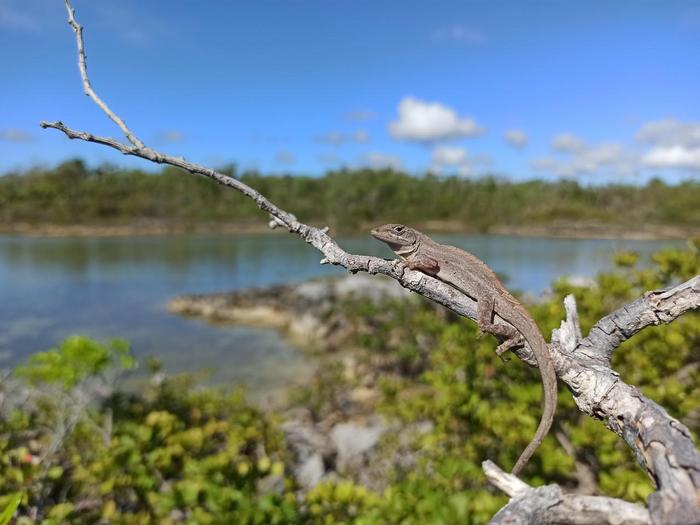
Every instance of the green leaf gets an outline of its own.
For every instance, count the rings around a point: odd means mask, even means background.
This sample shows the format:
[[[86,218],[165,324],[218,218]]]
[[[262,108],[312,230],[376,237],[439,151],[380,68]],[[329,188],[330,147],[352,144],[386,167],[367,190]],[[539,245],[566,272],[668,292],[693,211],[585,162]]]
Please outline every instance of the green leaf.
[[[10,500],[8,504],[5,508],[0,515],[0,525],[6,525],[9,523],[17,509],[22,498],[22,492],[15,492],[8,496]]]
[[[67,338],[57,347],[44,352],[39,352],[29,357],[26,363],[16,368],[15,374],[26,379],[33,385],[48,384],[58,384],[68,389],[75,387],[78,383],[86,378],[100,374],[112,367],[118,366],[124,369],[135,367],[135,361],[131,355],[128,343],[122,340],[114,340],[106,345],[83,336],[74,335]]]

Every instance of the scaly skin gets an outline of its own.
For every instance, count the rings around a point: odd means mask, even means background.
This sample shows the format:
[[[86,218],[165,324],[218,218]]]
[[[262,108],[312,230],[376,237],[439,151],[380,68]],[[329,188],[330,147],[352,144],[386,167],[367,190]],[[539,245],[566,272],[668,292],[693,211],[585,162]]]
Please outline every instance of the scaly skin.
[[[557,379],[549,349],[536,324],[527,311],[505,288],[492,270],[482,261],[470,253],[452,246],[439,244],[423,233],[400,224],[388,224],[373,229],[371,233],[374,237],[386,243],[402,259],[405,266],[435,277],[455,288],[477,301],[477,322],[480,329],[503,340],[496,351],[499,356],[511,348],[520,344],[523,338],[528,342],[535,356],[542,377],[544,406],[542,416],[534,437],[522,453],[511,471],[517,475],[526,464],[549,431],[555,413],[557,397]],[[512,327],[493,323],[494,313],[509,323]]]

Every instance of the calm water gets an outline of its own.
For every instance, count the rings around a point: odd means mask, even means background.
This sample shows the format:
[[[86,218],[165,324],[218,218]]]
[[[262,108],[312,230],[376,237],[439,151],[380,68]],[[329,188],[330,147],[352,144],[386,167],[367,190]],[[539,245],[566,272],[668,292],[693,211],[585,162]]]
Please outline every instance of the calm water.
[[[343,273],[340,269],[319,265],[320,254],[296,238],[283,234],[232,236],[223,235],[125,238],[51,238],[0,236],[0,368],[12,366],[29,354],[53,346],[68,334],[79,333],[105,340],[116,336],[130,340],[137,356],[157,355],[170,371],[209,369],[211,382],[246,383],[254,390],[261,391],[281,386],[308,373],[309,363],[273,331],[239,327],[214,327],[200,321],[181,318],[166,311],[167,300],[178,294],[230,290],[303,280],[317,276]],[[565,275],[591,276],[610,265],[611,254],[620,249],[630,249],[646,254],[665,246],[682,245],[681,241],[559,240],[555,239],[446,235],[435,237],[440,241],[464,247],[486,260],[496,271],[507,275],[509,287],[534,294],[544,291],[553,278]],[[369,237],[343,239],[340,244],[354,252],[390,257],[390,251]]]

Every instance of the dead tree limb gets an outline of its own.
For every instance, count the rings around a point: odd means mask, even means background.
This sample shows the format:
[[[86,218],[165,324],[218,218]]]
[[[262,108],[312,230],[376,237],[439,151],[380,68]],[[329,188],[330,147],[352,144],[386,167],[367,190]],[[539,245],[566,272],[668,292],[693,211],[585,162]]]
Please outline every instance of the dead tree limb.
[[[511,497],[510,502],[499,511],[490,523],[494,525],[560,524],[583,525],[651,525],[652,521],[648,510],[640,505],[624,502],[614,498],[563,493],[559,486],[551,485],[533,488],[511,474],[505,472],[488,459],[482,465],[488,480],[495,486]]]
[[[644,396],[636,387],[626,384],[610,366],[609,359],[613,351],[625,340],[645,327],[673,321],[687,311],[700,308],[700,275],[671,288],[647,293],[641,298],[613,312],[596,323],[589,336],[582,340],[576,329],[578,325],[578,315],[573,297],[567,297],[567,316],[560,329],[555,330],[550,348],[557,362],[557,373],[570,389],[580,410],[594,418],[603,420],[608,428],[620,436],[634,452],[638,462],[654,482],[658,490],[649,497],[648,506],[653,523],[700,524],[700,457],[688,429],[656,403]]]
[[[649,292],[635,301],[616,310],[598,321],[593,327],[586,338],[581,341],[578,351],[587,355],[592,359],[599,360],[604,363],[609,363],[614,349],[645,327],[665,323],[669,323],[688,311],[700,309],[700,275],[680,285],[664,290]]]
[[[700,276],[670,289],[652,292],[600,320],[584,340],[581,336],[575,304],[572,297],[566,299],[567,318],[553,334],[550,349],[558,376],[571,389],[579,409],[592,417],[605,421],[607,427],[622,437],[635,453],[638,461],[655,483],[658,490],[649,497],[648,508],[609,498],[563,494],[558,486],[550,486],[534,489],[489,462],[484,462],[484,469],[490,481],[514,499],[494,517],[492,523],[564,523],[700,524],[700,457],[685,426],[668,415],[664,409],[642,395],[635,387],[625,384],[610,367],[609,361],[613,350],[644,327],[672,321],[687,311],[700,308]],[[475,300],[436,279],[419,272],[404,269],[394,261],[349,253],[343,250],[326,231],[300,222],[293,214],[281,209],[257,191],[239,180],[212,169],[165,154],[146,146],[94,91],[88,78],[82,26],[77,22],[69,0],[64,0],[70,25],[76,36],[79,69],[84,91],[122,131],[128,143],[72,129],[61,122],[40,122],[41,127],[56,129],[68,137],[109,147],[125,154],[180,168],[241,192],[271,216],[271,227],[282,226],[319,250],[324,256],[321,262],[341,266],[353,273],[360,271],[384,274],[395,279],[403,286],[441,304],[459,315],[475,320]],[[535,365],[531,350],[526,346],[513,351],[525,362]]]

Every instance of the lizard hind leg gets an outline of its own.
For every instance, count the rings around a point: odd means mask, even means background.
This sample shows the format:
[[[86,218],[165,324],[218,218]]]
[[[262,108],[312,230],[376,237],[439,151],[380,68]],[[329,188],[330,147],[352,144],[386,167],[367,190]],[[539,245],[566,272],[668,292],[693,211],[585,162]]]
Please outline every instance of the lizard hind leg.
[[[514,328],[510,326],[493,323],[494,307],[495,303],[493,297],[487,294],[482,294],[478,302],[477,313],[477,322],[479,327],[482,332],[491,334],[503,341],[496,349],[496,354],[501,360],[506,361],[504,354],[513,348],[522,344],[522,335]]]

